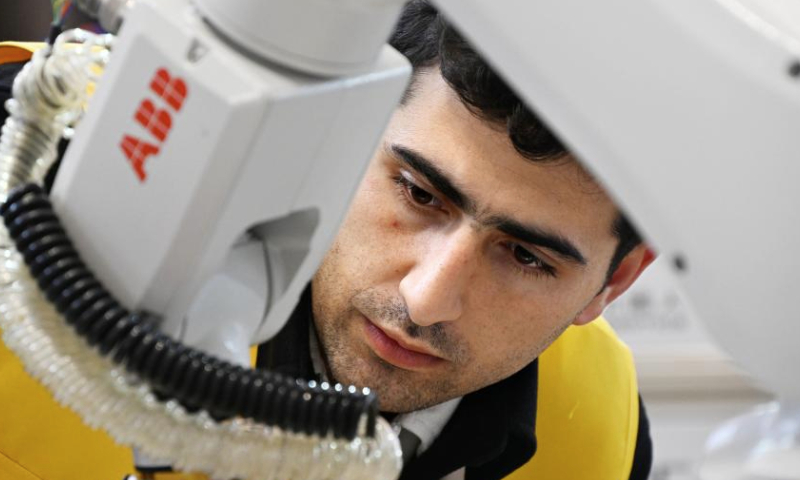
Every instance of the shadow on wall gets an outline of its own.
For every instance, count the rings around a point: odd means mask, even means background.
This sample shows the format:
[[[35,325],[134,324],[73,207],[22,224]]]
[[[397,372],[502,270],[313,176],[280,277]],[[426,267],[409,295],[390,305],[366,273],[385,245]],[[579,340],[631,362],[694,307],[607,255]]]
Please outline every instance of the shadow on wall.
[[[52,16],[51,3],[46,0],[0,0],[0,41],[12,40],[23,41],[43,41],[47,37]]]

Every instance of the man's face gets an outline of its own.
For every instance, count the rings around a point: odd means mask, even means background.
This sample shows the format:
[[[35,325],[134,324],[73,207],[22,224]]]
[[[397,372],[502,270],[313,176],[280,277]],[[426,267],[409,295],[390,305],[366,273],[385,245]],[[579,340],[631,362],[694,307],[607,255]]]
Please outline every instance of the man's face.
[[[397,110],[357,192],[348,215],[312,286],[314,319],[329,369],[337,382],[372,388],[379,396],[383,410],[401,412],[424,408],[470,392],[504,379],[528,364],[583,312],[602,287],[617,240],[610,231],[617,211],[614,205],[572,160],[537,164],[518,154],[504,130],[470,113],[436,70],[419,76],[412,99]]]

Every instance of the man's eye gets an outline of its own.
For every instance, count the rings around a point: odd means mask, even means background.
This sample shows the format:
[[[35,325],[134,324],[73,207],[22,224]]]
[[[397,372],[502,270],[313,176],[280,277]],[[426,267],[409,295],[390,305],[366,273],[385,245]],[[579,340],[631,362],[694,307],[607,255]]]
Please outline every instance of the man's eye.
[[[420,188],[415,185],[410,185],[408,189],[411,197],[415,202],[421,205],[428,205],[432,203],[435,199],[430,193]]]
[[[421,188],[409,179],[402,175],[398,175],[394,180],[401,190],[404,197],[410,204],[418,206],[429,207],[441,207],[442,204],[435,195]]]
[[[543,264],[541,260],[532,253],[517,244],[513,249],[513,253],[515,258],[520,264],[532,266],[540,266]]]
[[[552,277],[556,277],[556,271],[553,267],[542,260],[535,254],[517,244],[510,244],[511,251],[518,268],[522,273],[537,275],[546,275]]]

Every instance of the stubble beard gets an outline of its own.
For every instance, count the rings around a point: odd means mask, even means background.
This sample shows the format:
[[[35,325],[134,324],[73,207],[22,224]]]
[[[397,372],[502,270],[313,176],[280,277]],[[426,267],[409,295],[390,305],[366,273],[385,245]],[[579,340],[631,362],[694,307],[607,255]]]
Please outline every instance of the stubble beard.
[[[337,382],[370,388],[377,394],[383,411],[400,413],[423,409],[462,395],[463,386],[458,374],[458,367],[467,363],[469,358],[467,351],[458,340],[441,325],[422,327],[411,322],[404,304],[396,299],[372,289],[363,290],[355,293],[330,291],[330,283],[315,277],[312,293],[314,321],[322,352],[329,372]],[[390,327],[405,332],[407,336],[428,345],[449,360],[434,371],[424,373],[402,369],[386,362],[377,356],[363,340],[364,314],[383,327]]]

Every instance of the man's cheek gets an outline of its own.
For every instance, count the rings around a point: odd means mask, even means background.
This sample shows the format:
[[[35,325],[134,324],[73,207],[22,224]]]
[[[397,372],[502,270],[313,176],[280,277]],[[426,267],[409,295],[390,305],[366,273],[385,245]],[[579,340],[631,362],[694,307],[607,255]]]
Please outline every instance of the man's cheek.
[[[354,236],[365,237],[374,241],[379,240],[374,236],[378,235],[382,237],[387,235],[392,229],[399,225],[399,221],[395,227],[396,220],[388,209],[376,202],[370,202],[368,198],[364,198],[353,204],[350,214],[345,224],[345,228],[348,228]]]

